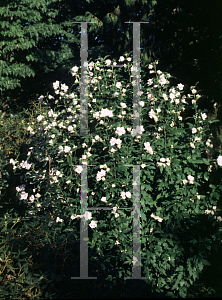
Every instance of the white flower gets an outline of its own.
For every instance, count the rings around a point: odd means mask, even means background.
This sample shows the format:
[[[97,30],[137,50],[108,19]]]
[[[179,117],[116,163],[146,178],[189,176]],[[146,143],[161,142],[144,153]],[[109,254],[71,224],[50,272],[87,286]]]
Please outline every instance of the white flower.
[[[44,117],[45,116],[39,115],[37,118],[38,122],[40,122]]]
[[[20,185],[22,186],[16,187],[17,192],[19,192],[23,190],[25,190],[26,185],[24,184]]]
[[[164,92],[162,95],[164,99],[164,100],[168,100],[168,98],[166,94]]]
[[[106,199],[106,197],[102,197],[101,200],[103,202],[107,202]]]
[[[23,192],[19,194],[19,195],[20,200],[24,200],[22,199],[26,200],[28,197],[28,193]]]
[[[108,67],[109,66],[111,65],[111,61],[112,60],[108,59],[105,61]]]
[[[196,128],[192,128],[192,132],[193,134],[197,132],[197,129]]]
[[[172,128],[175,124],[175,123],[173,120],[172,123],[170,125]]]
[[[147,82],[149,86],[153,84],[153,79],[149,79]]]
[[[132,136],[135,136],[138,132],[138,134],[142,134],[142,133],[144,130],[143,125],[139,126],[137,126],[135,130],[134,128],[133,131],[131,133]]]
[[[198,93],[197,92],[197,90],[196,89],[192,89],[192,94]]]
[[[122,135],[126,133],[125,129],[123,128],[125,127],[117,127],[116,131],[114,132],[117,134],[121,136]]]
[[[71,72],[75,74],[76,73],[77,73],[79,68],[76,66],[74,66],[71,70],[73,71]]]
[[[122,86],[121,82],[117,82],[116,85],[117,88],[120,88]]]
[[[117,148],[119,146],[121,146],[119,145],[123,142],[119,139],[116,139]]]
[[[188,182],[185,178],[185,180],[182,180],[183,184],[186,184]]]
[[[69,130],[67,131],[71,131],[69,132],[73,131],[73,126],[69,125],[67,129]]]
[[[21,167],[26,169],[29,170],[31,168],[32,164],[28,164],[28,162],[23,160],[22,161],[20,164]]]
[[[84,215],[83,216],[86,220],[90,220],[92,217],[92,213],[87,211],[86,211]]]
[[[94,62],[90,62],[88,66],[91,71],[94,66]]]
[[[151,69],[153,69],[153,65],[151,64],[149,64],[148,68]]]
[[[65,84],[62,84],[61,86],[61,90],[65,91],[66,92],[67,91],[69,87]]]
[[[67,146],[64,147],[64,152],[67,153],[71,150],[71,147]]]
[[[116,140],[113,136],[111,140],[110,139],[110,143],[113,147],[115,145],[116,141]]]
[[[188,177],[187,175],[187,179],[189,180],[189,183],[193,184],[194,178],[194,177],[190,175]]]
[[[204,121],[207,117],[206,113],[201,113],[201,116]]]
[[[57,216],[56,222],[63,222],[63,219],[61,219],[58,217]]]
[[[174,93],[170,93],[170,98],[173,100],[175,98],[175,94]]]
[[[113,115],[112,111],[108,109],[104,109],[102,108],[100,115],[102,117],[107,117],[105,116],[113,117]]]
[[[134,266],[135,265],[137,265],[135,264],[139,261],[138,260],[134,255],[133,257],[133,261],[132,261]]]
[[[120,56],[119,60],[120,62],[124,61],[124,57],[122,56]]]
[[[29,200],[32,204],[34,201],[34,195],[33,195],[29,197]]]
[[[96,228],[97,226],[97,221],[93,221],[93,219],[89,225],[91,228]]]
[[[222,166],[222,156],[219,156],[217,159],[217,164],[220,166]]]
[[[49,117],[53,116],[53,110],[51,109],[48,113]]]
[[[76,172],[80,174],[83,169],[82,166],[78,166],[75,170]]]
[[[144,93],[142,91],[138,91],[137,94],[138,95],[140,96]]]
[[[155,113],[152,108],[150,112],[149,111],[149,116],[150,118],[154,118],[155,117]]]
[[[53,86],[54,90],[58,89],[59,85],[59,81],[57,79],[57,81],[53,83]]]
[[[117,209],[117,207],[113,207],[112,213],[115,213]]]
[[[146,142],[145,144],[144,142],[145,150],[151,154],[153,154],[153,152],[152,147],[151,147],[149,142]]]
[[[121,192],[121,195],[122,199],[126,199],[126,193],[125,192]]]
[[[129,192],[124,193],[126,194],[126,197],[131,198],[131,193]]]
[[[165,83],[167,82],[164,76],[164,74],[163,73],[160,77],[159,82],[161,85],[167,84]]]
[[[184,85],[180,83],[180,84],[177,85],[177,86],[179,90],[183,90]]]
[[[122,108],[126,108],[127,107],[126,104],[121,102],[120,104]]]

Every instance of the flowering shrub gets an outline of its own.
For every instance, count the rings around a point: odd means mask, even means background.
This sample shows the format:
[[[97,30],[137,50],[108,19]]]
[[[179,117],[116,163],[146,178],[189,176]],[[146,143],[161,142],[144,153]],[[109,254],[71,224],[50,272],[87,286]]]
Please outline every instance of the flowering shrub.
[[[166,292],[168,296],[185,296],[187,289],[194,281],[207,263],[207,254],[212,245],[212,236],[220,225],[221,217],[208,212],[215,211],[220,194],[218,190],[221,186],[215,186],[209,183],[209,172],[222,166],[222,155],[211,166],[209,161],[202,157],[206,150],[213,151],[211,141],[205,133],[209,130],[207,114],[199,109],[196,102],[199,97],[195,86],[191,87],[191,94],[183,95],[183,84],[178,84],[175,88],[169,85],[170,74],[157,70],[158,61],[148,66],[152,78],[143,84],[139,92],[141,112],[141,125],[132,130],[132,86],[136,84],[132,79],[133,68],[129,64],[131,57],[127,55],[119,57],[124,64],[124,71],[113,67],[118,63],[103,59],[88,64],[89,76],[84,78],[88,84],[88,106],[90,110],[88,116],[89,136],[76,136],[80,131],[80,121],[81,117],[79,89],[80,79],[78,66],[73,67],[71,72],[75,79],[73,90],[68,93],[69,87],[57,81],[52,85],[59,98],[55,101],[56,106],[54,110],[45,108],[36,116],[40,126],[38,133],[32,124],[27,128],[34,141],[26,161],[10,160],[15,173],[24,170],[23,183],[17,189],[19,199],[27,203],[27,214],[35,224],[40,221],[51,237],[58,239],[68,231],[74,232],[77,240],[79,236],[79,219],[84,217],[89,223],[89,248],[98,250],[111,269],[120,271],[106,277],[111,280],[132,275],[132,266],[138,261],[132,250],[132,216],[126,208],[133,207],[133,165],[141,165],[140,176],[141,205],[140,212],[141,256],[142,272],[153,289],[160,292]],[[82,165],[87,165],[88,207],[111,207],[111,211],[88,211],[82,215],[80,211],[81,189],[81,172],[84,172]],[[195,110],[193,118],[182,119],[187,107]],[[208,231],[207,222],[212,222],[213,234]],[[202,185],[209,187],[207,193],[202,195]],[[43,106],[49,102],[41,95],[40,100]],[[78,150],[82,150],[82,158],[76,155]],[[105,62],[107,69],[98,67]]]

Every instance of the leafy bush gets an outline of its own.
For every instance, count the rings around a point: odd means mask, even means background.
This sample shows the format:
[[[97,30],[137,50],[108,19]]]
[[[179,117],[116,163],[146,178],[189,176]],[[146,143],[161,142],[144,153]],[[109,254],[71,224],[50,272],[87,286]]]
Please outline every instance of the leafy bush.
[[[212,165],[204,156],[206,149],[213,151],[210,140],[207,135],[209,129],[207,115],[199,109],[196,102],[199,97],[195,86],[191,87],[192,94],[183,95],[183,85],[179,84],[175,87],[171,87],[169,81],[171,75],[157,70],[158,62],[148,65],[152,77],[141,88],[139,105],[133,103],[139,112],[141,106],[141,126],[137,126],[136,132],[132,130],[130,116],[132,101],[132,90],[130,89],[131,73],[136,71],[125,64],[124,70],[115,71],[113,66],[106,71],[97,66],[105,62],[108,67],[112,64],[110,60],[98,58],[97,64],[92,62],[88,65],[89,73],[88,81],[89,91],[88,105],[91,109],[89,115],[89,135],[77,136],[80,131],[83,112],[79,113],[80,107],[78,67],[74,67],[72,71],[75,81],[68,94],[69,87],[56,81],[54,86],[58,99],[54,99],[56,107],[46,110],[45,108],[36,114],[37,121],[41,124],[38,133],[32,124],[27,128],[33,140],[33,145],[29,150],[26,161],[10,160],[15,174],[23,175],[23,180],[17,188],[18,197],[26,207],[24,222],[25,226],[41,228],[45,234],[41,242],[53,244],[68,238],[70,233],[77,242],[80,231],[80,218],[83,225],[89,220],[89,261],[96,263],[93,271],[100,270],[102,278],[113,285],[124,284],[124,277],[131,277],[134,267],[139,267],[141,254],[142,277],[146,277],[146,285],[152,293],[161,293],[171,297],[185,297],[189,286],[193,284],[203,269],[208,264],[207,257],[211,250],[213,242],[220,243],[221,217],[217,215],[217,205],[220,195],[221,184],[215,185],[209,181],[211,170],[218,170],[222,164],[222,155]],[[140,237],[141,253],[132,248],[132,241],[139,238],[132,231],[132,207],[134,208],[133,225],[140,225]],[[139,199],[135,192],[139,185],[140,191],[140,224],[135,213],[136,204],[131,200]],[[81,209],[81,198],[88,194],[88,205]],[[89,211],[90,207],[102,207],[113,209],[104,211],[98,210]],[[187,108],[194,110],[193,117],[184,117]],[[51,94],[49,100],[39,97],[42,105],[48,105],[52,99]],[[132,58],[128,55],[120,57],[120,61],[129,62]],[[133,165],[140,165],[142,169],[133,169]],[[127,131],[132,134],[120,138]],[[87,176],[88,184],[81,182]],[[92,273],[89,269],[89,275],[95,276],[96,272]],[[83,107],[87,113],[88,107]]]
[[[44,289],[51,285],[55,285],[53,281],[59,278],[55,278],[49,279],[50,270],[43,272],[40,270],[36,273],[32,273],[32,270],[30,270],[31,260],[32,255],[28,256],[27,248],[21,245],[21,241],[22,240],[18,241],[18,233],[22,233],[21,228],[16,230],[12,228],[19,222],[20,222],[20,218],[16,215],[15,219],[8,214],[4,214],[4,218],[0,218],[0,226],[1,230],[0,241],[0,295],[4,297],[4,299],[39,299],[40,296],[43,295],[43,289]],[[45,297],[53,297],[49,293],[45,293]],[[12,214],[13,210],[10,210],[9,214]]]

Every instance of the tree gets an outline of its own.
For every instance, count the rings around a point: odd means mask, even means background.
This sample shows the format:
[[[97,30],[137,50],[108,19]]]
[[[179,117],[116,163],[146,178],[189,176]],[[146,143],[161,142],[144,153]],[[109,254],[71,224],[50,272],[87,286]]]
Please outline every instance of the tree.
[[[66,1],[56,0],[6,0],[1,3],[0,10],[0,20],[1,24],[0,37],[0,89],[2,98],[7,95],[7,91],[11,91],[17,87],[21,88],[21,84],[22,78],[32,77],[55,70],[64,60],[69,58],[69,52],[67,46],[62,43],[58,38],[64,35],[69,39],[69,44],[74,43],[78,44],[79,42],[68,30],[72,25],[71,19],[67,20],[66,16],[63,13]],[[62,51],[63,55],[59,55]],[[74,4],[78,7],[77,3]]]

